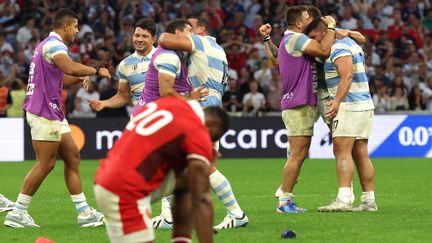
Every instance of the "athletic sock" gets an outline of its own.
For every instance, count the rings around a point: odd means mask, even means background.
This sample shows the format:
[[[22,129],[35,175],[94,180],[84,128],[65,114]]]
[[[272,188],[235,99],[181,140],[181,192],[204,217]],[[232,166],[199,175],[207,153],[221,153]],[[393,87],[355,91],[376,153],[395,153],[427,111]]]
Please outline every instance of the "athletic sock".
[[[368,192],[362,192],[361,198],[361,202],[367,203],[371,203],[375,202],[375,198],[374,191],[370,191]]]
[[[32,199],[32,196],[27,195],[20,193],[17,198],[16,202],[14,206],[14,211],[21,213],[27,213],[28,208],[30,203]]]
[[[293,194],[290,192],[283,192],[283,190],[279,197],[279,206],[282,205],[286,204],[287,202],[292,200],[293,198]]]
[[[337,197],[338,197],[340,201],[347,204],[351,202],[352,192],[352,191],[350,187],[340,187],[339,190]]]
[[[222,201],[228,212],[235,216],[236,218],[240,218],[243,217],[243,212],[240,207],[233,193],[232,187],[231,186],[229,182],[225,176],[217,170],[211,174],[209,178],[210,180],[210,184],[213,190],[216,194],[218,198]]]
[[[82,214],[83,212],[91,210],[86,200],[84,193],[79,193],[81,194],[74,195],[70,195],[72,200],[75,205],[76,209],[78,213],[78,214]]]

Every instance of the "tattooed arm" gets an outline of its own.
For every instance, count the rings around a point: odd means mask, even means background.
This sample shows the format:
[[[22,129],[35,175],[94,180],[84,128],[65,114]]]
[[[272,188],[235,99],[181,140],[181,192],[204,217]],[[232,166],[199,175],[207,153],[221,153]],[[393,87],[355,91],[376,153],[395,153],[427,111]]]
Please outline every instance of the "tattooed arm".
[[[261,36],[264,40],[264,44],[266,52],[267,57],[271,60],[274,65],[278,65],[278,47],[272,42],[270,38],[270,34],[272,29],[270,24],[267,23],[267,24],[262,25],[259,29]]]

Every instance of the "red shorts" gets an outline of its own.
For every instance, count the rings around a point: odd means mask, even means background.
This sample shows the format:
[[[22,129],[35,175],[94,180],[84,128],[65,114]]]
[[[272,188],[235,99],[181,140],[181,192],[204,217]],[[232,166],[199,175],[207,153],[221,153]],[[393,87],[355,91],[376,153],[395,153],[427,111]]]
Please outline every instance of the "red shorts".
[[[154,232],[152,224],[151,203],[151,197],[150,195],[143,198],[128,198],[122,197],[111,192],[99,185],[95,185],[94,188],[96,201],[101,212],[104,214],[107,232],[111,242],[145,242],[154,240]]]

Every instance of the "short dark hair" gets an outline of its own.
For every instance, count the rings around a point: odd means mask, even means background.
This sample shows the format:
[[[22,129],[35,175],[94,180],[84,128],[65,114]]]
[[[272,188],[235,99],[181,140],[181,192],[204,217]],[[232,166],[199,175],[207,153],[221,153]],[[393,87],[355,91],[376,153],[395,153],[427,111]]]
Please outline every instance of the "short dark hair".
[[[145,18],[138,20],[135,24],[134,29],[139,28],[146,30],[154,37],[156,33],[156,26],[153,20],[149,18]]]
[[[312,5],[309,5],[307,6],[308,10],[307,9],[309,16],[313,17],[314,19],[319,18],[323,17],[322,16],[321,10],[316,7]]]
[[[67,8],[62,8],[58,10],[57,10],[54,14],[53,20],[55,29],[62,28],[65,23],[70,23],[74,20],[72,19],[76,19],[78,20],[79,18],[77,14],[71,10]]]
[[[184,19],[175,19],[169,23],[166,29],[166,32],[173,34],[175,34],[175,31],[178,30],[183,31],[186,27],[186,25],[190,25],[191,27],[191,23],[188,20]]]
[[[304,32],[305,35],[309,35],[312,30],[317,29],[321,29],[326,28],[326,26],[324,22],[319,18],[314,18],[312,22],[309,24]]]
[[[197,19],[197,25],[201,27],[204,27],[206,32],[210,33],[211,32],[211,28],[209,22],[205,19],[200,17],[196,17],[194,16],[189,18],[190,19]]]
[[[210,106],[205,108],[204,109],[205,114],[209,115],[214,118],[219,122],[219,126],[221,130],[221,136],[228,130],[229,126],[229,117],[226,111],[221,108],[222,107],[214,106]]]
[[[285,19],[287,26],[294,26],[298,20],[302,17],[302,13],[305,11],[308,11],[308,7],[306,6],[300,5],[302,6],[292,6],[288,8],[286,12]]]

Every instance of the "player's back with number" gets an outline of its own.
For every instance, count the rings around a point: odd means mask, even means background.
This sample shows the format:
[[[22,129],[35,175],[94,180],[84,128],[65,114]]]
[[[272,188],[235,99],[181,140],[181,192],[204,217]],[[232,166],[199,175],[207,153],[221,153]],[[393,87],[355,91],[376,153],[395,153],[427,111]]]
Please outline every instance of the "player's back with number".
[[[136,114],[128,124],[121,137],[108,154],[107,158],[102,161],[96,175],[96,183],[115,193],[130,192],[138,192],[144,196],[148,195],[154,190],[158,188],[168,172],[172,169],[176,172],[183,170],[187,165],[187,159],[194,155],[210,163],[212,156],[212,143],[206,127],[203,125],[204,113],[197,102],[188,102],[179,98],[169,97],[148,104]]]

